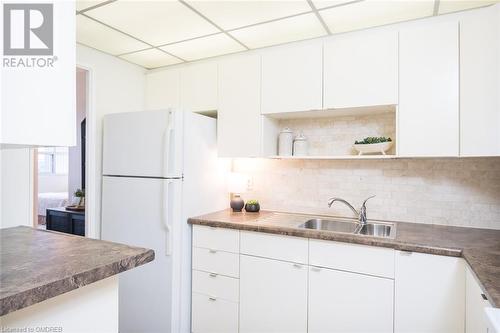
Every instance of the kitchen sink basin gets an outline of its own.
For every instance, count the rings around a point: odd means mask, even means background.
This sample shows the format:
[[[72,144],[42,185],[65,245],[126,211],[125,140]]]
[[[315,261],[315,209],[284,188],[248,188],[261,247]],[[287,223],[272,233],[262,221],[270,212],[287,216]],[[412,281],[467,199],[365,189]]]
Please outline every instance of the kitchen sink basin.
[[[313,218],[299,225],[298,228],[315,230],[354,234],[374,237],[389,238],[395,238],[395,225],[387,223],[376,223],[370,222],[362,227],[356,221]]]

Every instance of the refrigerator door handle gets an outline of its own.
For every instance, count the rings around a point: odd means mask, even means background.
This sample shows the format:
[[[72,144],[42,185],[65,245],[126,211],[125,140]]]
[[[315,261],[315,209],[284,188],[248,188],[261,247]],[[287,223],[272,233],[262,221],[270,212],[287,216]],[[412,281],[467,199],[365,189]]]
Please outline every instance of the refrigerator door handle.
[[[172,250],[172,237],[173,235],[169,217],[170,209],[171,208],[169,204],[170,202],[170,198],[169,194],[170,186],[173,182],[173,181],[169,179],[164,181],[162,192],[163,192],[162,203],[162,222],[166,232],[166,240],[165,255],[170,257]]]
[[[172,155],[170,150],[171,144],[171,138],[174,131],[174,128],[172,123],[174,119],[173,120],[172,114],[173,113],[169,112],[168,123],[167,129],[165,131],[163,137],[163,146],[164,144],[163,153],[163,162],[164,168],[163,166],[164,177],[169,177],[169,175],[170,159],[173,154]]]

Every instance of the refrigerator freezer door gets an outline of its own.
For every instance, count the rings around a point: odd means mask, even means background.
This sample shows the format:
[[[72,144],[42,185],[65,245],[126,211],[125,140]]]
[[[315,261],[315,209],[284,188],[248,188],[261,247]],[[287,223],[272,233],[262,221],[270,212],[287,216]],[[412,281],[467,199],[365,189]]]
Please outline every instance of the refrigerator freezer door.
[[[177,290],[172,288],[172,284],[178,280],[180,266],[178,260],[181,237],[179,231],[182,189],[182,180],[118,177],[112,177],[104,176],[103,181],[102,208],[102,239],[135,246],[151,248],[155,251],[155,260],[139,268],[122,273],[119,277],[119,329],[120,333],[137,332],[147,333],[166,332],[174,332],[174,328],[178,321],[178,310],[171,305],[178,302]]]
[[[103,175],[167,178],[182,177],[182,141],[183,119],[182,113],[169,110],[159,110],[112,114],[106,115],[104,119],[103,138]]]

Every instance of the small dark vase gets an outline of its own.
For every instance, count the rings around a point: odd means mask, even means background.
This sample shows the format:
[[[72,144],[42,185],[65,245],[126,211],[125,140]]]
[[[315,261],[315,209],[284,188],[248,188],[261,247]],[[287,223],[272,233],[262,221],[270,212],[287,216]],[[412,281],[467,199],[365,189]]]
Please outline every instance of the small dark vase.
[[[245,206],[246,213],[247,212],[259,212],[260,210],[260,205],[259,203],[255,204],[248,204],[248,202]]]
[[[233,212],[241,212],[244,206],[244,202],[240,195],[234,195],[230,202],[230,207],[232,208]]]

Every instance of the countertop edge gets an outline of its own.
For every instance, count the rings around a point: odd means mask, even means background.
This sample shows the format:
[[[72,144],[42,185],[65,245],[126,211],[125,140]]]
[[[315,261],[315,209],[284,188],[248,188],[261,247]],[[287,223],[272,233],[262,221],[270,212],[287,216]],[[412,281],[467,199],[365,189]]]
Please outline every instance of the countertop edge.
[[[14,295],[6,296],[0,300],[0,317],[10,313],[44,301],[71,291],[91,284],[153,261],[155,257],[154,251],[150,249],[146,249],[141,253],[85,271],[57,280],[21,292]],[[24,301],[19,302],[20,298]]]

